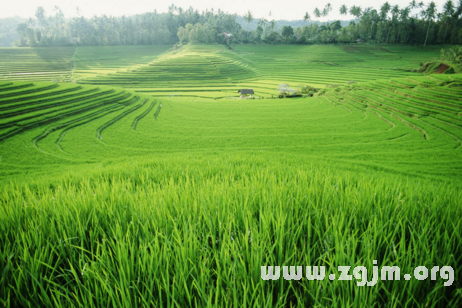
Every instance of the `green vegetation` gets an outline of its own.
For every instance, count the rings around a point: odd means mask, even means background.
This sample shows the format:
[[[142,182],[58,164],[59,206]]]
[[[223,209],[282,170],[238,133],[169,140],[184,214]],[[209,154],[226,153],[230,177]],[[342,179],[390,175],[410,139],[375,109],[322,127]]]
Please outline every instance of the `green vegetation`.
[[[0,48],[0,81],[7,80],[11,81],[18,80],[33,80],[50,81],[54,80],[59,81],[69,81],[71,77],[72,65],[72,58],[76,48],[68,47],[57,47],[55,48]]]
[[[38,7],[35,16],[26,21],[18,19],[0,21],[0,30],[5,23],[8,39],[17,36],[16,46],[101,46],[200,43],[212,43],[227,44],[231,48],[233,43],[302,44],[368,43],[377,44],[401,43],[410,45],[447,44],[462,44],[462,3],[446,0],[441,12],[433,0],[426,4],[413,0],[407,6],[391,5],[387,2],[377,8],[341,5],[339,9],[341,15],[347,16],[347,20],[322,23],[312,19],[309,13],[300,14],[300,20],[293,22],[294,28],[285,21],[277,21],[271,18],[271,12],[267,18],[263,17],[250,26],[254,19],[251,11],[243,17],[221,11],[200,11],[191,8],[185,9],[171,5],[167,12],[159,13],[155,11],[133,16],[109,17],[103,15],[90,18],[76,17],[66,19],[63,13],[57,6],[54,10],[54,15],[47,15],[43,7]],[[335,8],[328,2],[322,9],[316,8],[312,11],[314,18],[327,17]],[[14,24],[15,32],[11,31]],[[225,33],[233,35],[228,37]]]
[[[461,222],[453,219],[462,215],[460,207],[461,190],[450,184],[434,183],[376,172],[347,171],[335,164],[325,165],[306,157],[273,153],[249,153],[229,152],[225,154],[193,154],[165,155],[138,163],[122,163],[114,167],[67,174],[52,180],[43,178],[30,181],[28,185],[6,185],[2,194],[1,221],[2,241],[2,268],[6,268],[0,291],[3,304],[58,306],[72,305],[133,307],[156,306],[283,306],[288,305],[359,306],[366,302],[371,306],[390,304],[396,306],[413,305],[459,306],[461,298],[457,293],[459,272],[456,267],[461,264]],[[305,277],[300,281],[262,281],[259,268],[263,265],[326,265],[326,276],[334,272],[338,278],[337,265],[365,266],[372,269],[372,260],[379,260],[379,265],[398,265],[403,273],[412,273],[416,264],[428,267],[450,265],[456,269],[455,286],[443,287],[443,279],[419,281],[379,281],[375,287],[357,287],[355,281],[308,281]]]
[[[171,45],[166,45],[162,46],[135,46],[101,47],[81,47],[77,48],[73,61],[75,66],[73,74],[74,79],[78,80],[81,78],[94,77],[98,74],[103,74],[114,73],[123,70],[132,70],[138,67],[154,61],[156,57],[171,48]]]
[[[423,50],[410,47],[322,46],[281,46],[237,45],[232,52],[220,45],[187,45],[158,57],[158,50],[163,47],[150,47],[155,58],[153,62],[129,70],[116,58],[92,67],[81,67],[80,62],[76,62],[76,75],[84,69],[89,78],[79,79],[79,83],[123,86],[141,93],[159,96],[199,97],[208,98],[224,98],[235,97],[239,88],[254,88],[258,96],[270,97],[272,95],[278,95],[277,86],[281,83],[287,83],[295,87],[302,83],[315,87],[324,87],[329,84],[343,84],[353,81],[364,81],[414,75],[420,75],[411,71],[416,69],[422,61],[432,61],[438,59],[440,55],[438,48]],[[79,47],[77,54],[86,53],[88,58],[98,58],[108,47]],[[130,53],[129,47],[112,47],[114,53]],[[120,71],[102,76],[91,77],[113,70],[115,65],[119,65]]]
[[[394,46],[280,46],[238,45],[231,51],[219,45],[189,45],[178,48],[163,46],[130,46],[106,47],[77,47],[69,62],[76,64],[67,79],[78,83],[31,80],[0,80],[0,304],[7,307],[88,307],[212,307],[216,306],[253,307],[360,307],[457,307],[462,305],[461,285],[462,251],[462,74],[418,74],[419,64],[438,60],[441,50]],[[337,266],[366,266],[370,282],[374,259],[381,266],[400,266],[401,281],[378,281],[375,286],[356,286],[358,280],[340,281]],[[325,281],[308,280],[305,275],[300,281],[262,281],[261,266],[326,266]],[[453,285],[444,287],[445,278],[404,281],[403,274],[413,274],[416,266],[451,266],[455,273]],[[277,99],[279,84],[321,89],[311,97]],[[239,99],[238,89],[254,89],[256,99]],[[326,277],[336,274],[334,282]]]
[[[462,56],[462,46],[452,46],[452,47],[445,49],[444,48],[441,50],[442,58],[447,58],[448,60],[453,62],[460,61]]]

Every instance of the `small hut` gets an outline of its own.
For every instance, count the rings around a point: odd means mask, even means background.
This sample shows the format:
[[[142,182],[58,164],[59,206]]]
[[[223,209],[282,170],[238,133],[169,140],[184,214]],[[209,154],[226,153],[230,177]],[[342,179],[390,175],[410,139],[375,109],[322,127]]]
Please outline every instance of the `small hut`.
[[[252,89],[241,89],[237,92],[241,95],[240,96],[241,99],[244,98],[244,95],[250,95],[250,98],[252,98],[253,93],[254,95],[254,90]]]

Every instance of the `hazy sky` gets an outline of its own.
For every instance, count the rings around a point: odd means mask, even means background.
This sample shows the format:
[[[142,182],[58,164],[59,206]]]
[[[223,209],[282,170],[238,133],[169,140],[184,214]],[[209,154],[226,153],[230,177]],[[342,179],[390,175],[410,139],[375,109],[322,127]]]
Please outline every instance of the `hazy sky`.
[[[167,12],[169,6],[173,3],[177,6],[186,9],[191,6],[200,11],[213,8],[216,10],[219,8],[225,12],[243,15],[249,10],[252,12],[255,18],[279,19],[294,20],[301,19],[306,11],[313,17],[313,11],[316,6],[321,9],[328,2],[332,3],[333,9],[327,19],[351,19],[351,16],[345,17],[340,15],[338,12],[341,5],[345,4],[349,7],[353,5],[359,5],[363,8],[369,6],[378,9],[386,0],[328,0],[324,1],[276,0],[230,0],[226,1],[222,0],[169,0],[165,1],[151,0],[59,0],[0,0],[0,18],[13,16],[30,17],[34,16],[37,6],[43,6],[48,15],[53,13],[53,9],[55,5],[60,7],[66,17],[72,17],[76,16],[76,8],[79,7],[82,16],[89,17],[103,14],[116,16],[125,15],[130,15],[157,10],[159,12]],[[403,1],[403,0],[398,1],[388,0],[392,5],[407,6],[410,0]],[[441,11],[443,5],[446,0],[435,0],[439,11]],[[431,1],[423,1],[426,4]],[[267,15],[271,12],[271,16]],[[325,19],[318,19],[324,21]]]

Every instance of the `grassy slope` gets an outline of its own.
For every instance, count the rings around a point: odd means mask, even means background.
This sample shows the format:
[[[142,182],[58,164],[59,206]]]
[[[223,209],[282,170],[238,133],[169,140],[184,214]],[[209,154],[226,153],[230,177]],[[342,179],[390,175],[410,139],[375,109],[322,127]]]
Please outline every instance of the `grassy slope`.
[[[51,81],[54,79],[69,81],[71,79],[72,67],[72,59],[76,49],[72,47],[64,47],[48,48],[44,47],[42,48],[0,48],[0,81],[30,80],[43,81]]]
[[[126,306],[198,306],[255,304],[259,306],[314,305],[352,306],[366,303],[370,306],[456,306],[460,304],[461,226],[460,187],[461,171],[460,87],[456,77],[426,76],[392,69],[399,67],[410,69],[436,55],[431,52],[399,47],[345,49],[329,46],[238,46],[234,54],[215,46],[193,46],[159,56],[162,48],[148,46],[139,53],[147,57],[152,50],[154,62],[149,65],[138,59],[120,61],[126,46],[112,50],[121,56],[83,62],[103,49],[89,48],[75,54],[82,60],[75,68],[88,77],[81,82],[97,84],[116,84],[132,90],[158,94],[157,99],[141,96],[132,104],[109,103],[118,109],[112,113],[100,113],[101,106],[93,101],[94,109],[22,132],[0,142],[2,183],[0,214],[1,250],[0,267],[5,269],[0,284],[0,297],[4,305],[45,305]],[[456,271],[455,284],[444,288],[443,279],[420,281],[380,282],[374,287],[357,287],[355,281],[291,281],[265,282],[260,279],[260,265],[326,265],[326,274],[335,273],[338,265],[365,265],[370,272],[373,260],[379,260],[379,265],[397,265],[403,273],[412,273],[414,266],[452,265]],[[317,97],[292,100],[242,100],[213,98],[235,96],[234,90],[245,85],[269,96],[279,83],[343,84],[350,79],[361,82],[329,91]],[[16,84],[0,83],[0,108],[12,113],[23,105],[30,109],[40,93],[20,94],[47,84]],[[62,85],[44,92],[69,91],[53,96],[59,104],[69,96],[97,88],[93,85],[82,85],[81,89],[71,91],[73,86]],[[3,118],[3,133],[22,125],[18,116]],[[182,85],[185,97],[161,97],[174,94]],[[218,95],[210,90],[218,88],[228,93]],[[70,108],[61,106],[53,112],[65,112]],[[130,91],[125,103],[138,95]],[[119,72],[94,77],[109,70]],[[7,90],[15,84],[24,88]],[[114,95],[124,95],[119,87]]]
[[[79,80],[83,83],[100,84],[109,84],[132,88],[133,90],[160,96],[178,96],[212,98],[220,98],[235,97],[239,88],[255,88],[256,95],[267,97],[278,93],[277,86],[282,83],[288,83],[295,87],[301,83],[323,88],[329,84],[344,84],[349,81],[363,81],[413,75],[418,74],[402,70],[415,69],[421,61],[430,61],[439,57],[439,51],[403,48],[394,51],[394,47],[378,48],[372,47],[302,46],[272,46],[252,45],[236,46],[232,52],[219,45],[188,45],[155,58],[149,65],[140,66],[133,70]],[[94,67],[93,73],[104,72],[118,63],[115,61],[102,67]],[[93,52],[97,58],[101,50],[94,48],[85,52]]]
[[[73,59],[74,65],[73,77],[77,80],[83,78],[94,77],[100,74],[114,73],[118,71],[134,69],[138,66],[152,62],[157,56],[171,48],[171,46],[116,46],[87,46],[77,48],[76,52]]]

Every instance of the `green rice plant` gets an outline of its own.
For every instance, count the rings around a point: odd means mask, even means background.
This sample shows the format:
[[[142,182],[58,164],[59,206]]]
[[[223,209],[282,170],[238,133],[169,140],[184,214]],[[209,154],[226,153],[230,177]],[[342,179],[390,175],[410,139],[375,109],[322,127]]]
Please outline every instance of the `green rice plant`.
[[[14,97],[12,96],[16,96],[19,94],[21,95],[34,93],[56,88],[59,85],[55,84],[47,84],[46,86],[42,87],[36,87],[32,89],[24,90],[21,88],[28,87],[30,86],[28,84],[18,87],[12,91],[5,91],[1,93],[0,94],[0,99]]]
[[[14,103],[3,104],[1,110],[4,112],[3,117],[7,117],[7,110],[9,114],[21,112],[29,112],[33,110],[41,110],[55,106],[61,106],[66,104],[62,102],[72,102],[76,100],[69,100],[72,98],[77,98],[81,99],[86,94],[94,94],[100,91],[100,89],[95,87],[96,88],[87,88],[81,91],[78,89],[75,90],[79,91],[71,94],[67,93],[72,91],[67,91],[66,90],[67,94],[61,95],[63,91],[55,91],[60,93],[56,93],[52,92],[47,94],[41,99],[31,98],[33,99],[25,98],[20,96],[16,96],[10,101],[14,101]],[[103,91],[101,91],[98,96],[102,95]]]
[[[162,103],[160,101],[157,109],[155,113],[154,112],[154,117],[157,121],[157,116],[158,116],[160,112],[162,107]]]
[[[0,104],[3,106],[8,105],[19,102],[23,103],[29,101],[27,100],[31,100],[35,101],[41,98],[54,96],[62,94],[66,94],[72,92],[82,90],[82,87],[80,86],[65,84],[61,84],[63,85],[60,85],[61,90],[51,89],[53,90],[45,91],[41,91],[41,94],[33,95],[22,95],[13,99],[4,99],[0,100]]]
[[[104,305],[129,307],[152,305],[195,306],[240,305],[244,302],[251,306],[318,305],[368,303],[373,306],[386,305],[393,297],[396,305],[410,299],[415,304],[458,305],[462,299],[457,295],[455,287],[443,287],[443,280],[380,281],[373,287],[358,287],[356,281],[309,281],[305,277],[300,281],[263,281],[260,277],[261,265],[326,265],[326,274],[338,274],[337,265],[365,266],[372,269],[372,260],[378,260],[380,265],[398,265],[403,273],[412,272],[416,264],[427,266],[458,265],[461,261],[459,247],[461,224],[453,220],[462,210],[456,205],[461,195],[457,186],[395,177],[383,178],[379,172],[365,173],[344,170],[336,163],[328,167],[317,161],[310,161],[300,156],[287,156],[278,164],[273,153],[261,154],[235,153],[227,155],[207,155],[195,158],[184,155],[174,158],[167,156],[153,161],[140,163],[128,162],[99,171],[74,171],[57,178],[37,178],[29,187],[13,183],[4,187],[1,206],[2,266],[9,266],[0,285],[3,304],[22,305],[29,302],[35,305]],[[248,170],[245,174],[233,170]]]
[[[457,74],[449,76],[425,76],[392,68],[410,69],[434,56],[432,52],[406,46],[269,46],[239,45],[231,52],[218,45],[187,45],[171,53],[166,46],[75,47],[73,76],[80,85],[39,82],[46,74],[23,81],[0,81],[0,94],[11,94],[0,100],[0,183],[0,305],[8,307],[219,307],[224,306],[251,307],[459,307],[462,303],[460,279],[462,227],[461,219],[462,121],[460,117],[461,78]],[[338,266],[366,266],[370,282],[374,266],[400,266],[401,280],[378,280],[374,286],[358,286],[359,279],[341,281]],[[259,98],[269,98],[283,81],[298,84],[306,82],[323,89],[313,97],[288,100],[266,99],[240,100],[237,90],[251,87]],[[56,76],[66,65],[68,49],[56,50],[56,59],[46,67],[33,55],[46,50],[32,49],[8,54],[10,60],[27,54],[24,65],[16,65],[10,74],[42,71]],[[262,280],[261,266],[325,266],[325,280],[308,280],[304,274],[301,280]],[[434,280],[403,279],[405,273],[413,274],[415,267],[452,266],[455,280],[449,287],[438,274]],[[343,84],[350,79],[359,82],[329,90],[329,84]],[[97,140],[104,129],[104,142]]]
[[[75,51],[75,47],[55,47],[51,49],[49,48],[0,48],[0,81],[5,80],[21,80],[50,81],[64,77],[65,82],[71,80],[71,72],[72,68],[71,61]]]
[[[103,130],[104,130],[118,121],[129,114],[135,111],[144,105],[148,99],[147,98],[143,100],[137,105],[128,110],[125,111],[121,114],[99,127],[96,132],[97,134],[97,138],[101,140],[102,138],[102,134]],[[135,95],[128,103],[127,101],[127,105],[130,105],[140,100],[140,97],[136,96]]]
[[[28,82],[22,82],[24,83],[17,82],[13,83],[9,82],[0,82],[0,85],[2,85],[1,89],[0,87],[0,92],[10,91],[13,90],[25,88],[33,86],[35,84]]]
[[[145,117],[153,108],[157,102],[157,100],[153,100],[150,105],[148,109],[146,110],[141,114],[135,118],[132,124],[132,129],[135,130],[136,130],[137,125],[139,121]]]

